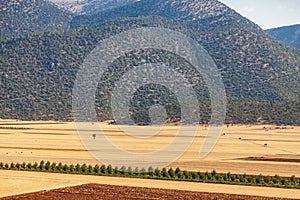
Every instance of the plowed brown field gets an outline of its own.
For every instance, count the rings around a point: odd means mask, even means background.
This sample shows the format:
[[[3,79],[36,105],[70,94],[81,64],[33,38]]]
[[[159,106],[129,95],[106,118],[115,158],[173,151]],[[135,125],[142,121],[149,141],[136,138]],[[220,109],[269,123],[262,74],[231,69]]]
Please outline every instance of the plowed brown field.
[[[149,188],[135,187],[129,187],[108,185],[94,184],[88,184],[84,185],[58,189],[27,194],[3,198],[1,200],[14,200],[23,199],[32,200],[36,199],[51,200],[53,199],[58,200],[74,199],[87,200],[119,200],[123,199],[130,200],[140,200],[144,199],[151,200],[194,200],[220,200],[224,199],[229,200],[286,200],[283,198],[271,198],[255,196],[224,194],[193,192],[188,191],[170,190]]]

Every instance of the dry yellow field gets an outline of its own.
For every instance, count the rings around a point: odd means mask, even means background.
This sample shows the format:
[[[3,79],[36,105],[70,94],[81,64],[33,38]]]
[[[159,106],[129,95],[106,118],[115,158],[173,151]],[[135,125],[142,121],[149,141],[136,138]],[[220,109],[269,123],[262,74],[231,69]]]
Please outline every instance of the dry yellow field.
[[[179,167],[183,169],[201,171],[208,171],[227,172],[243,174],[254,174],[290,176],[293,175],[300,177],[300,127],[286,127],[286,129],[277,129],[273,126],[267,125],[257,125],[251,126],[239,125],[223,127],[223,133],[212,152],[204,159],[199,159],[199,151],[207,132],[207,127],[200,127],[192,145],[177,161],[170,165],[172,167]],[[34,122],[14,122],[2,121],[0,123],[0,161],[5,162],[40,162],[41,160],[71,164],[83,163],[92,164],[99,164],[97,160],[85,149],[77,133],[74,123]],[[159,134],[149,139],[141,139],[130,137],[122,132],[117,126],[102,123],[101,126],[104,132],[111,141],[117,146],[128,151],[137,152],[147,152],[159,149],[170,142],[177,133],[178,126],[165,126]],[[262,160],[246,160],[241,158],[254,157]],[[10,128],[28,128],[26,129],[8,129]],[[106,149],[108,155],[111,151]]]
[[[59,174],[35,172],[13,171],[6,171],[0,170],[0,176],[1,180],[0,185],[0,197],[9,196],[45,190],[60,188],[68,186],[73,186],[88,183],[94,183],[120,186],[141,187],[182,190],[186,191],[205,192],[216,193],[235,194],[239,194],[253,196],[274,197],[283,198],[300,199],[300,190],[259,187],[247,186],[224,185],[220,184],[209,184],[186,182],[180,182],[156,180],[149,180],[129,178],[102,177],[98,176],[78,175]]]
[[[227,172],[243,174],[254,174],[290,176],[295,175],[300,178],[300,127],[288,127],[284,129],[269,125],[255,125],[251,126],[239,125],[224,127],[221,137],[212,152],[204,159],[199,158],[199,151],[207,132],[207,128],[203,126],[199,127],[197,134],[190,148],[175,162],[170,167],[180,167],[181,169],[207,171]],[[85,149],[76,130],[74,123],[41,122],[0,121],[0,162],[40,162],[41,160],[55,162],[60,162],[69,164],[73,163],[100,164],[97,160]],[[61,187],[86,183],[102,183],[118,185],[154,187],[159,187],[167,189],[176,189],[209,192],[216,192],[281,197],[300,197],[300,191],[271,188],[264,188],[205,184],[193,183],[163,182],[152,180],[145,180],[97,177],[56,174],[50,174],[29,172],[5,171],[0,170],[1,186],[0,196],[4,196]],[[131,152],[147,152],[159,149],[170,142],[177,134],[178,126],[165,126],[154,138],[142,139],[130,137],[122,132],[118,126],[100,123],[105,135],[118,147]],[[112,150],[106,149],[107,154]],[[243,159],[252,157],[257,159]]]

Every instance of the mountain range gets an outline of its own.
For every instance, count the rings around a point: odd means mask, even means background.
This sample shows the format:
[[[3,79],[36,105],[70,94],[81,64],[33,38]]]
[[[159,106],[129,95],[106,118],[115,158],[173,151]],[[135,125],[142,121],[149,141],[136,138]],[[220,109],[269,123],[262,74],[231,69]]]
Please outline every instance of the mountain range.
[[[225,5],[221,3],[216,0],[202,0],[198,1],[194,0],[177,1],[167,0],[143,0],[123,6],[101,12],[88,15],[80,15],[75,17],[72,21],[72,28],[85,27],[90,27],[98,24],[104,21],[110,20],[123,17],[129,17],[152,16],[159,16],[170,19],[177,20],[187,21],[204,19],[206,18],[220,16],[236,15],[238,14]]]
[[[268,34],[278,40],[283,42],[283,43],[296,48],[300,49],[300,24],[296,25],[282,27],[271,29],[266,30]]]
[[[139,0],[50,0],[54,3],[60,7],[73,13],[76,15],[91,14],[118,7],[124,6],[124,5],[138,1]]]
[[[300,106],[300,76],[299,72],[300,58],[300,52],[293,48],[288,47],[267,35],[265,31],[227,6],[215,0],[164,0],[144,0],[140,1],[128,2],[123,1],[120,5],[87,14],[77,14],[70,20],[70,15],[66,14],[71,29],[52,32],[48,32],[3,39],[1,41],[1,57],[0,84],[6,89],[0,95],[1,118],[12,118],[32,120],[41,119],[72,120],[72,88],[79,68],[85,58],[101,40],[126,30],[142,27],[157,27],[166,28],[181,32],[199,42],[208,52],[215,62],[223,78],[228,99],[227,123],[256,123],[262,121],[269,123],[284,124],[300,124],[299,110]],[[99,120],[111,119],[111,113],[109,106],[111,91],[117,79],[130,68],[124,66],[136,65],[145,62],[163,62],[168,63],[172,66],[180,63],[181,69],[193,84],[199,98],[200,106],[203,112],[201,123],[207,123],[209,119],[209,96],[206,91],[200,76],[188,70],[189,64],[185,61],[167,52],[158,51],[154,49],[144,49],[137,52],[129,52],[126,58],[122,57],[115,61],[106,74],[108,79],[100,84],[96,96],[96,108]],[[136,120],[146,119],[148,104],[137,98],[136,102],[141,102],[132,110],[142,110]],[[175,115],[173,120],[178,118],[178,107],[168,112]],[[65,14],[69,12],[56,8]],[[149,97],[154,99],[154,95]]]

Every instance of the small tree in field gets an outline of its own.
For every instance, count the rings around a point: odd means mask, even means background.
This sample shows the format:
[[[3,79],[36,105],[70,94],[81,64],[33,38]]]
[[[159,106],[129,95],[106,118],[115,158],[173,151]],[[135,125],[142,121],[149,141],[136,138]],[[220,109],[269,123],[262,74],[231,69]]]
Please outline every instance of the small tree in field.
[[[154,171],[152,166],[151,165],[148,169],[148,172],[149,176],[152,176],[150,177],[154,176]]]
[[[216,170],[214,170],[211,172],[212,178],[215,178],[217,174]]]
[[[171,167],[168,171],[168,173],[171,178],[175,178],[175,172]]]
[[[177,167],[175,170],[175,171],[176,177],[178,173],[181,172],[180,168]]]
[[[118,166],[117,165],[114,169],[114,174],[119,175],[120,173]]]
[[[81,171],[82,173],[86,173],[88,171],[86,163],[85,165],[84,163],[81,167]]]
[[[43,160],[40,162],[39,169],[42,170],[44,169],[44,162]]]
[[[283,178],[283,180],[282,178],[280,182],[282,186],[287,186],[288,185],[287,180]]]
[[[75,171],[78,173],[82,172],[81,171],[81,167],[80,164],[77,164],[75,167]]]
[[[99,165],[96,164],[94,168],[94,173],[98,174],[100,172],[100,168]]]
[[[184,175],[182,171],[179,171],[176,175],[178,179],[183,179],[184,177]]]
[[[33,170],[37,170],[38,168],[38,164],[39,163],[35,162],[32,167]]]
[[[51,166],[51,163],[48,161],[45,165],[45,170],[49,171]]]
[[[140,175],[143,176],[147,175],[146,174],[146,169],[144,168],[143,167],[140,171]]]
[[[28,170],[31,170],[32,168],[32,164],[30,163],[28,163],[26,167],[27,167]]]
[[[17,167],[15,168],[19,170],[21,167],[21,166],[18,162],[15,167]]]
[[[113,174],[113,169],[111,165],[108,165],[107,170],[108,174]]]
[[[296,184],[297,180],[295,176],[296,175],[294,175],[290,177],[290,182],[293,182],[291,183]]]
[[[198,180],[199,178],[199,174],[196,172],[191,172],[191,178],[194,180]]]
[[[280,177],[277,175],[275,175],[272,179],[272,181],[275,185],[279,183],[280,181]]]
[[[63,166],[62,163],[60,163],[56,166],[56,170],[60,172],[61,171],[63,170]]]
[[[183,172],[185,179],[190,179],[191,177],[191,173],[187,171],[183,171]]]
[[[26,169],[26,164],[27,163],[23,162],[20,167],[22,168],[20,169]]]
[[[13,162],[10,164],[10,168],[13,169],[15,168],[15,164]]]
[[[134,170],[134,174],[136,175],[139,174],[139,170],[140,171],[138,167],[137,166]]]
[[[168,178],[169,177],[168,170],[167,172],[166,168],[163,168],[161,173],[162,177]]]
[[[90,174],[94,172],[92,165],[89,165],[88,168],[88,173],[90,173]]]
[[[269,176],[265,176],[267,177],[264,177],[264,181],[267,185],[268,184],[271,182],[271,178]]]
[[[52,171],[56,171],[56,164],[57,163],[53,162],[50,167],[51,172]]]
[[[102,174],[107,174],[106,166],[105,165],[101,165],[100,170]]]
[[[253,176],[249,176],[247,179],[247,182],[252,183],[254,183],[254,177]]]
[[[126,175],[127,173],[126,167],[124,166],[123,165],[120,169],[120,173],[123,175]]]
[[[63,164],[62,170],[65,172],[69,172],[69,167],[66,163],[64,166]]]
[[[239,178],[241,182],[246,183],[247,181],[247,176],[248,175],[244,174]]]
[[[75,167],[72,163],[69,168],[71,173],[73,173],[75,171]]]
[[[130,175],[133,175],[134,171],[133,171],[132,167],[129,166],[127,169],[127,173]]]
[[[160,177],[161,176],[161,172],[160,169],[156,168],[154,172],[154,174],[156,177]]]

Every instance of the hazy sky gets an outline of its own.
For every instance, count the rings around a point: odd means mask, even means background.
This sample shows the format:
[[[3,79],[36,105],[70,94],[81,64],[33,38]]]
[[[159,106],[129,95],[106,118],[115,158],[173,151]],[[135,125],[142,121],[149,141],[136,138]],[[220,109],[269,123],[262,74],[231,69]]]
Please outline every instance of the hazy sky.
[[[272,28],[277,27],[288,25],[296,24],[300,24],[300,0],[219,0],[235,10],[260,26],[264,29]]]

